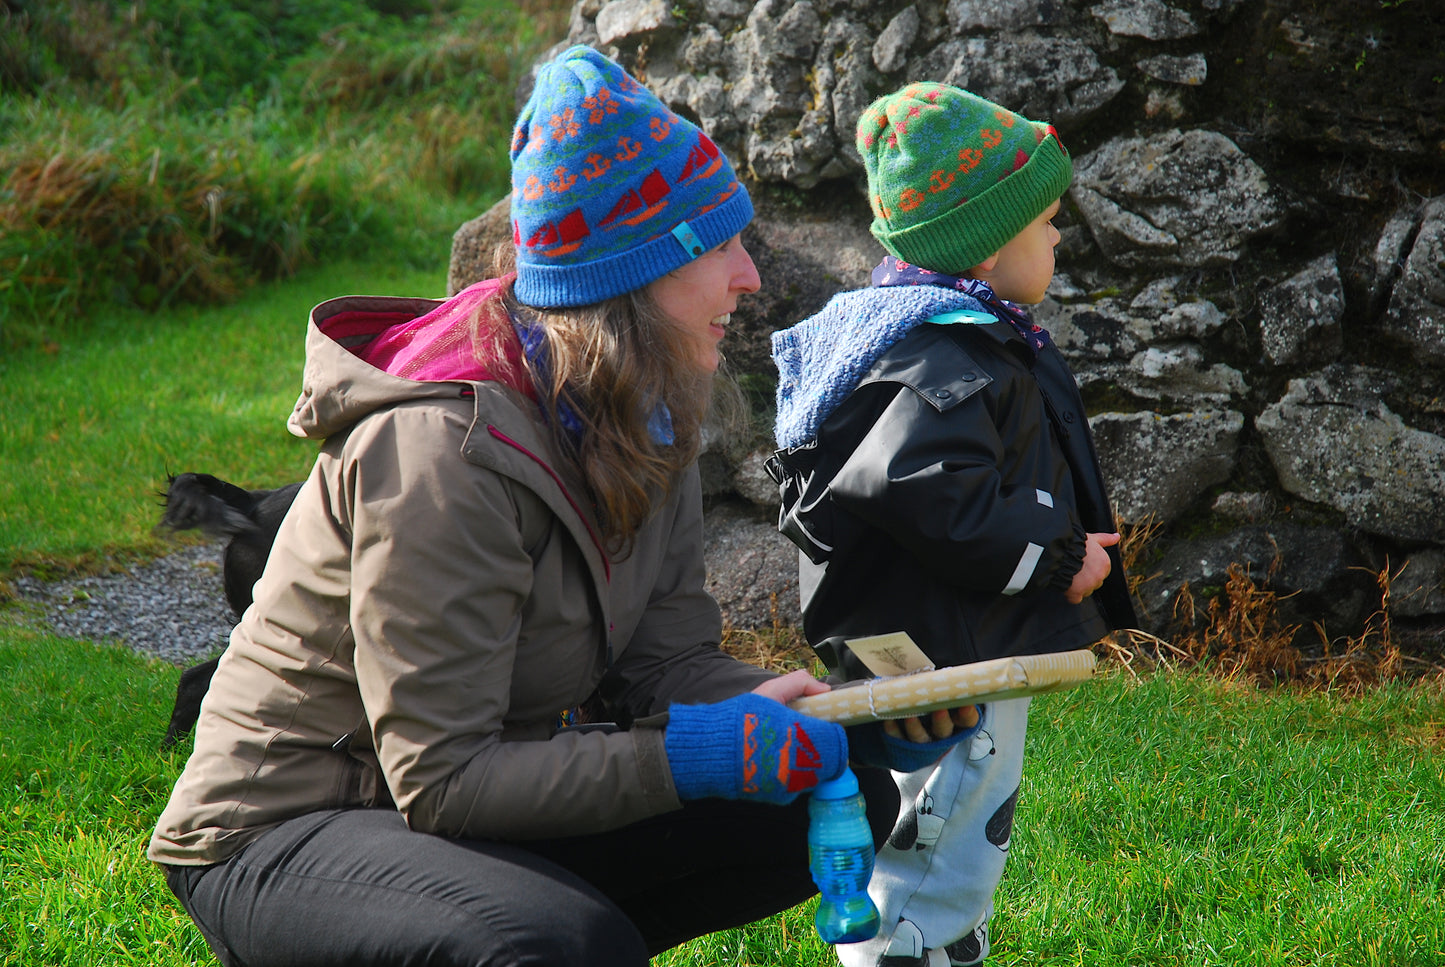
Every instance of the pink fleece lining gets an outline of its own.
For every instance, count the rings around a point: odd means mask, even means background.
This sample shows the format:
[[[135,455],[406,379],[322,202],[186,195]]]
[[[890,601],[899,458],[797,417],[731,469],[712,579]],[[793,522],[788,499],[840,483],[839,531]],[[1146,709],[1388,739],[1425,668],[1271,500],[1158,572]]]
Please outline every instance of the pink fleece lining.
[[[483,280],[465,289],[418,317],[405,312],[352,310],[331,315],[321,326],[323,332],[367,363],[389,374],[421,382],[474,381],[501,381],[535,398],[530,381],[524,378],[525,368],[520,341],[508,325],[504,328],[504,360],[478,358],[473,339],[473,318],[489,301],[493,301],[509,278]]]

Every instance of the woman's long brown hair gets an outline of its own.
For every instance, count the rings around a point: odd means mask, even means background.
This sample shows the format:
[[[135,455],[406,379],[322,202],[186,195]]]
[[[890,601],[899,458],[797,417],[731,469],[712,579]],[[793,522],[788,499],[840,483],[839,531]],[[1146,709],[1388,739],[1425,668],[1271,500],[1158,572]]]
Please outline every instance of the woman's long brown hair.
[[[625,558],[635,534],[700,450],[701,430],[713,392],[713,375],[697,368],[695,347],[643,288],[590,306],[541,310],[519,304],[508,286],[502,297],[507,313],[520,322],[541,326],[547,341],[546,373],[529,364],[530,374],[558,447],[574,458],[587,484],[605,544],[612,555]],[[672,442],[654,440],[647,424],[661,405],[671,419]],[[558,404],[564,402],[581,419],[582,433],[574,438],[558,419]],[[498,268],[509,269],[510,245],[497,258]]]

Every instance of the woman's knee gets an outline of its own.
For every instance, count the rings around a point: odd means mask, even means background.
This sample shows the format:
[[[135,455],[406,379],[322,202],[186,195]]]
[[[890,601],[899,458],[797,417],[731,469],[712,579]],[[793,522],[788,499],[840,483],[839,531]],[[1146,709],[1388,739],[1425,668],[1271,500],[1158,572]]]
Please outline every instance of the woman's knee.
[[[631,921],[611,901],[561,888],[550,902],[526,915],[510,917],[504,924],[489,916],[460,916],[437,931],[446,938],[438,942],[438,950],[426,962],[467,967],[566,967],[583,964],[589,967],[646,967],[649,959],[643,938]]]

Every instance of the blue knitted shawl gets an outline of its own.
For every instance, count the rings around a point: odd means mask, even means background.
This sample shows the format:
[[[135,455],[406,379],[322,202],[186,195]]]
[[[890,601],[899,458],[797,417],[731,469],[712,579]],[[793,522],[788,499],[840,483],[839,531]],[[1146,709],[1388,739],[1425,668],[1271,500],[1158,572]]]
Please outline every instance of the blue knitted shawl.
[[[772,355],[779,372],[775,434],[779,447],[793,447],[814,439],[822,423],[857,386],[877,358],[919,325],[938,314],[960,310],[989,311],[976,297],[932,284],[850,290],[835,295],[821,311],[790,328],[772,335]]]

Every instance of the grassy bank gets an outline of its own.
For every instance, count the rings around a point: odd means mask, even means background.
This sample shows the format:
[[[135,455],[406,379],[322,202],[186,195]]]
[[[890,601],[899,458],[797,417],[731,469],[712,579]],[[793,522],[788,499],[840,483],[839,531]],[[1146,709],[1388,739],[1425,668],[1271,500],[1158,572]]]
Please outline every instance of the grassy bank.
[[[288,277],[305,266],[332,259],[384,256],[414,266],[436,265],[455,226],[507,192],[507,151],[517,83],[536,55],[566,33],[566,0],[317,0],[307,4],[164,0],[126,5],[124,15],[105,0],[57,0],[53,3],[9,5],[0,14],[0,349],[66,346],[89,337],[92,324],[118,309],[225,303],[259,281]]]
[[[287,437],[282,424],[298,389],[305,313],[317,301],[348,292],[442,295],[451,233],[508,191],[507,155],[516,86],[536,55],[565,34],[568,0],[321,0],[306,4],[149,1],[118,12],[105,0],[59,0],[55,3],[10,5],[0,16],[0,386],[0,582],[19,565],[44,570],[105,567],[163,549],[150,532],[167,472],[205,469],[253,486],[296,479],[310,464],[312,446]]]

